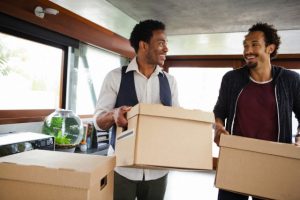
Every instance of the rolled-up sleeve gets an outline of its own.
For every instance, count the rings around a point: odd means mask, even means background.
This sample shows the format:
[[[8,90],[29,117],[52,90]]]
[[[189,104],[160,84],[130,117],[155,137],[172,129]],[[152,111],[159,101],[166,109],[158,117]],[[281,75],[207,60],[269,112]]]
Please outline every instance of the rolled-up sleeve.
[[[96,106],[93,118],[94,125],[97,130],[101,130],[96,122],[97,117],[107,112],[109,112],[113,110],[115,106],[117,96],[120,84],[121,76],[121,70],[122,69],[118,68],[108,73],[103,82]]]

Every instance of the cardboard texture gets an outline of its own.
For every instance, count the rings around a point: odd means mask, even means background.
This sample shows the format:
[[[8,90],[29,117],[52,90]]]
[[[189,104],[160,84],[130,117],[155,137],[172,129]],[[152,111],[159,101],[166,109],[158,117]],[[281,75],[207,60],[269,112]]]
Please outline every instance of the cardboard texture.
[[[172,168],[189,170],[212,169],[212,124],[214,121],[214,117],[212,113],[195,110],[189,110],[181,108],[171,107],[153,104],[138,104],[131,109],[127,114],[128,124],[128,130],[123,132],[117,130],[116,150],[117,162],[117,166],[127,166],[147,168]]]
[[[115,157],[107,157],[95,155],[88,155],[62,152],[39,150],[33,150],[0,158],[0,200],[22,200],[26,199],[35,200],[51,200],[55,199],[74,200],[113,200],[113,170],[115,166]]]
[[[216,187],[227,190],[250,195],[269,199],[284,200],[299,200],[300,198],[299,186],[300,174],[300,148],[292,144],[287,144],[267,141],[236,136],[226,135],[221,135],[219,158],[215,182]]]

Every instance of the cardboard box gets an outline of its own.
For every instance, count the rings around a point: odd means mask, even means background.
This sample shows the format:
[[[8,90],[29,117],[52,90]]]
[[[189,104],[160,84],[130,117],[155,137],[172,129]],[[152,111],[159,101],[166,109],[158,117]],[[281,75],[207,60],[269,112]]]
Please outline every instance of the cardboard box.
[[[58,199],[69,200],[113,200],[113,171],[115,164],[115,157],[107,157],[95,155],[88,155],[62,152],[41,150],[33,150],[0,158],[0,200],[42,200],[54,200]]]
[[[131,109],[127,114],[128,124],[128,130],[117,134],[116,146],[117,166],[129,166],[147,168],[157,167],[162,168],[193,169],[193,170],[206,169],[212,169],[212,124],[214,121],[213,113],[196,110],[188,110],[186,109],[153,104],[138,104]]]
[[[221,135],[219,159],[215,182],[216,187],[231,191],[237,192],[270,199],[285,200],[299,200],[300,198],[299,182],[300,178],[300,148],[292,144],[287,144],[267,141],[236,136]]]

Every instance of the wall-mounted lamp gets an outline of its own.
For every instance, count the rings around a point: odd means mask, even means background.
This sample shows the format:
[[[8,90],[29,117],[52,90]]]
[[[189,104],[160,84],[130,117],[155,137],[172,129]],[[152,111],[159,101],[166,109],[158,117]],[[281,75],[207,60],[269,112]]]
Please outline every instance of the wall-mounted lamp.
[[[34,12],[37,17],[44,18],[45,14],[49,14],[56,15],[60,12],[58,10],[51,8],[47,8],[43,9],[42,7],[38,6],[37,6],[34,11]]]

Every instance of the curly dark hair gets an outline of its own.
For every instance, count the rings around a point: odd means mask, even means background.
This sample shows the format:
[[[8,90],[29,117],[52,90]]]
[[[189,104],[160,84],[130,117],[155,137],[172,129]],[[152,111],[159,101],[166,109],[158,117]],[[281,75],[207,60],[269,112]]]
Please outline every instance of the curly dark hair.
[[[148,19],[150,20],[141,21],[136,25],[131,33],[130,39],[129,40],[131,45],[134,49],[137,54],[139,47],[139,42],[142,41],[149,43],[150,40],[153,35],[153,31],[158,30],[165,30],[165,26],[164,23],[161,22],[156,20]]]
[[[275,46],[275,50],[270,54],[271,59],[276,57],[277,53],[277,49],[278,50],[281,43],[280,38],[280,37],[277,33],[277,29],[275,29],[273,25],[265,23],[259,22],[255,24],[250,28],[248,29],[249,33],[257,31],[260,31],[264,33],[266,46],[272,44],[276,45]]]

